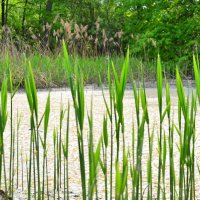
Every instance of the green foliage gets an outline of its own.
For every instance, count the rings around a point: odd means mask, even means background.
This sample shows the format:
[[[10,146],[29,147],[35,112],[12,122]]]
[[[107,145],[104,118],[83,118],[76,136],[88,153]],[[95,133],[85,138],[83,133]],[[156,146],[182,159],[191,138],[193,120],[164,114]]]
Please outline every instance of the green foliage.
[[[7,41],[19,50],[28,51],[29,48],[46,52],[50,50],[54,51],[62,46],[62,39],[65,39],[69,46],[70,53],[79,54],[83,56],[94,56],[112,54],[121,54],[126,51],[128,44],[130,47],[130,53],[143,60],[150,61],[155,59],[158,52],[162,57],[163,61],[170,61],[184,67],[191,66],[190,59],[193,51],[198,51],[198,47],[200,40],[199,32],[200,28],[199,22],[200,18],[200,5],[198,0],[193,0],[189,1],[183,0],[171,1],[161,0],[163,1],[144,0],[140,1],[136,0],[109,0],[104,1],[94,0],[70,0],[66,1],[50,0],[26,0],[22,1],[18,0],[9,0],[8,7],[4,4],[5,12],[3,16],[7,17],[2,24],[9,26],[10,30],[8,35],[5,29],[1,26],[1,33],[6,32]],[[174,72],[175,68],[170,71]],[[189,73],[188,69],[184,70]]]
[[[132,41],[127,36],[126,40],[130,45],[131,49],[133,53],[140,56],[143,52],[146,58],[155,58],[158,51],[162,57],[163,61],[170,60],[176,60],[180,64],[184,65],[187,60],[192,56],[191,53],[195,49],[198,44],[200,40],[198,33],[200,29],[200,27],[198,23],[199,19],[199,2],[195,0],[193,1],[179,1],[141,1],[139,4],[139,1],[134,1],[135,5],[133,7],[133,3],[126,3],[127,7],[123,7],[126,12],[124,28],[126,34],[132,34]]]

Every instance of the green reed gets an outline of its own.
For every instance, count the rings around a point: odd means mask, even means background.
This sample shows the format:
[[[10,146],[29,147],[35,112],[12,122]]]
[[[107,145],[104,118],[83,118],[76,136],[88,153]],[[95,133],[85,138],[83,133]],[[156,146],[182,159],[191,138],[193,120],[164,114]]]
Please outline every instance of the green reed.
[[[69,200],[69,168],[68,163],[69,159],[68,161],[69,155],[69,129],[70,113],[70,105],[68,101],[67,117],[67,126],[66,130],[65,143],[62,143],[64,158],[65,158],[64,167],[64,199],[66,199],[66,194],[65,189],[67,186],[67,200]]]
[[[43,148],[43,175],[42,190],[42,199],[44,199],[44,194],[45,188],[44,189],[45,184],[44,186],[45,180],[45,169],[47,169],[47,164],[46,160],[47,156],[47,133],[49,120],[50,110],[50,94],[49,94],[47,99],[44,115],[44,135],[43,140],[41,137],[41,140]],[[46,167],[45,165],[46,163]]]
[[[53,181],[54,179],[54,190],[53,188],[54,194],[54,199],[56,199],[56,192],[55,194],[56,190],[56,187],[57,183],[56,178],[57,178],[56,174],[57,176],[56,170],[57,164],[56,166],[57,160],[56,162],[57,158],[57,147],[56,149],[57,143],[57,138],[58,132],[56,128],[54,128],[53,135],[53,147],[54,161],[54,176]]]
[[[158,184],[157,199],[160,199],[160,194],[161,182],[161,178],[162,158],[161,156],[162,152],[162,91],[163,87],[162,86],[163,82],[162,77],[162,71],[160,58],[158,55],[157,72],[157,88],[158,98],[159,112],[160,122],[160,126],[159,131],[160,129],[159,140],[159,158],[158,175]]]
[[[107,175],[108,177],[107,170],[108,172],[107,162],[108,154],[107,156],[108,140],[108,129],[107,125],[108,121],[106,116],[105,114],[103,121],[103,139],[102,143],[103,159],[103,163],[100,159],[100,164],[104,175],[105,183],[105,199],[108,200],[108,179]]]
[[[17,169],[17,179],[16,181],[17,183],[16,182],[17,186],[16,186],[18,189],[19,183],[19,132],[21,121],[21,115],[19,115],[19,111],[17,109],[17,165],[16,163],[17,167],[16,165]],[[21,169],[22,171],[24,170],[22,169]]]
[[[63,46],[65,61],[65,63],[68,75],[68,79],[74,106],[75,113],[76,119],[78,143],[79,154],[80,166],[81,174],[82,192],[82,196],[83,200],[87,199],[86,198],[87,191],[86,190],[86,178],[85,163],[84,146],[84,142],[83,137],[84,139],[83,130],[84,126],[85,106],[84,90],[83,77],[79,70],[81,70],[79,68],[75,66],[75,72],[74,70],[75,76],[75,80],[73,80],[73,72],[71,66],[69,62],[69,58],[65,44]]]
[[[7,121],[7,96],[8,92],[7,83],[7,79],[6,77],[3,81],[1,89],[1,101],[0,118],[0,188],[2,185],[2,171],[4,170],[5,188],[6,196],[7,194],[7,182],[6,177],[5,160],[4,142],[4,133]]]
[[[120,78],[118,76],[115,68],[113,62],[112,65],[113,72],[114,78],[114,85],[115,89],[113,99],[114,103],[115,121],[116,134],[117,148],[117,162],[119,158],[120,144],[120,131],[121,131],[123,139],[123,153],[125,150],[125,138],[124,134],[125,130],[124,124],[123,105],[123,99],[126,87],[128,73],[129,65],[129,48],[126,55],[126,56],[121,73]]]
[[[113,107],[114,101],[113,103],[114,91],[114,85],[111,79],[110,65],[108,65],[107,81],[108,81],[109,99],[109,106],[105,97],[105,96],[101,80],[101,78],[99,75],[100,85],[101,83],[102,94],[104,101],[104,105],[105,103],[107,113],[109,118],[110,124],[110,144],[111,142],[110,149],[111,153],[110,158],[110,200],[113,198],[112,192],[113,188],[113,146],[114,142],[113,141],[113,127],[114,123],[113,116]],[[104,118],[104,125],[102,126],[105,126],[105,122],[107,125],[107,121],[106,123]],[[104,133],[105,130],[103,130],[103,131],[104,138],[106,133]],[[104,174],[106,173],[105,170],[107,169],[103,170]],[[105,182],[107,182],[107,178],[105,178]],[[105,198],[107,198],[107,194],[105,194]],[[105,191],[107,192],[107,190],[105,187]],[[106,167],[106,166],[107,165],[103,166]],[[104,142],[105,144],[105,141]]]
[[[97,181],[98,165],[100,161],[100,157],[101,145],[102,142],[100,141],[102,140],[100,136],[100,138],[96,148],[96,150],[94,150],[93,135],[93,116],[92,105],[92,101],[91,104],[91,108],[90,117],[88,114],[89,129],[90,127],[89,135],[88,150],[89,156],[88,154],[89,160],[89,174],[88,195],[88,199],[93,199],[94,193],[96,190],[96,197],[94,198],[98,199]]]

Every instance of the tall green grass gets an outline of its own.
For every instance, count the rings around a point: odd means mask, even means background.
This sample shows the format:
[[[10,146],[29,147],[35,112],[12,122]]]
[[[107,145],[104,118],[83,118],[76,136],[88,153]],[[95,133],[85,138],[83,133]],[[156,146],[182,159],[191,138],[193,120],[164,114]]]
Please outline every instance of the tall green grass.
[[[67,79],[67,74],[65,68],[65,63],[62,51],[58,54],[50,54],[42,55],[37,52],[28,55],[27,58],[32,63],[33,71],[36,77],[35,81],[38,88],[57,87],[62,87],[69,86]],[[107,72],[106,68],[109,60],[112,60],[115,66],[117,72],[120,73],[124,60],[124,55],[110,57],[106,56],[94,57],[82,57],[74,55],[70,55],[69,58],[73,69],[75,62],[81,68],[84,75],[84,84],[94,84],[99,85],[99,76],[100,74],[103,83],[107,85]],[[132,55],[130,57],[130,69],[133,73],[132,75],[136,81],[141,80],[142,75],[140,68],[142,63],[143,67],[143,74],[146,79],[150,81],[155,79],[156,72],[155,68],[156,62],[156,58],[153,60],[145,61],[141,58],[136,57]],[[13,85],[16,86],[20,83],[20,87],[25,88],[23,77],[24,54],[14,55],[9,53],[9,65],[13,75]],[[168,61],[170,62],[163,62],[163,69],[165,70],[167,77],[171,78],[171,79],[175,78],[175,66],[174,62]],[[6,60],[2,53],[0,56],[0,82],[2,82],[6,69],[5,70]],[[180,67],[181,73],[187,73],[192,67],[188,65],[186,68]],[[132,78],[129,73],[128,80],[131,82]],[[188,76],[192,76],[189,72]]]
[[[59,123],[58,127],[55,127],[53,133],[49,132],[52,100],[49,92],[43,113],[39,115],[38,94],[31,63],[24,59],[24,70],[25,90],[30,111],[30,130],[26,130],[29,141],[29,154],[24,156],[22,144],[19,139],[20,124],[24,121],[18,111],[16,125],[14,120],[13,101],[19,87],[14,87],[10,64],[8,55],[6,59],[6,65],[7,71],[1,87],[0,122],[0,187],[6,192],[6,197],[14,199],[16,190],[20,188],[25,192],[26,199],[71,199],[73,194],[70,185],[70,169],[69,165],[70,159],[70,142],[72,131],[70,127],[72,106],[75,116],[76,132],[79,160],[81,194],[78,194],[80,199],[115,199],[119,200],[126,199],[154,199],[155,195],[159,199],[199,199],[197,192],[198,186],[197,182],[199,174],[195,173],[200,170],[198,161],[197,130],[196,124],[198,107],[200,100],[200,73],[198,57],[193,56],[193,62],[196,87],[187,93],[184,88],[179,69],[176,67],[177,110],[172,107],[171,89],[163,70],[160,57],[158,56],[156,72],[158,108],[158,127],[154,126],[155,120],[151,116],[144,79],[138,84],[133,81],[133,98],[134,112],[131,135],[133,141],[126,141],[127,127],[124,111],[124,100],[128,75],[132,72],[129,68],[129,49],[119,73],[112,61],[108,61],[107,76],[108,90],[104,89],[101,74],[99,77],[105,109],[103,117],[101,134],[96,138],[96,131],[94,127],[94,112],[93,99],[86,115],[85,101],[84,74],[77,61],[74,67],[70,60],[65,44],[63,43],[64,64],[72,99],[72,104],[61,101]],[[4,136],[9,115],[10,131],[9,159],[5,160],[5,140]],[[49,176],[49,148],[53,149],[52,153],[53,173],[53,181]],[[144,147],[148,149],[146,161],[144,166]],[[52,139],[52,146],[48,146],[49,134]],[[10,100],[10,110],[7,109],[8,99]],[[90,130],[85,131],[87,121]],[[173,117],[177,113],[177,119]],[[102,184],[104,189],[100,190]],[[170,181],[166,180],[167,175]],[[21,185],[19,180],[21,176]]]

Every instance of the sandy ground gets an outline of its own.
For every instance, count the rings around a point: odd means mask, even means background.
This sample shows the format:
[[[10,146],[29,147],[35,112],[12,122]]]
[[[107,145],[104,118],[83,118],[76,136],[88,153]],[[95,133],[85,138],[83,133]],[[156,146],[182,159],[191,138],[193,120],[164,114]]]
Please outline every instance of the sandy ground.
[[[48,164],[49,186],[51,195],[50,199],[54,198],[53,197],[53,131],[54,127],[59,127],[59,113],[61,100],[65,109],[67,106],[67,102],[69,101],[71,106],[70,119],[69,153],[69,189],[71,199],[81,199],[81,184],[79,166],[79,162],[77,142],[77,138],[74,111],[72,107],[72,101],[70,91],[66,89],[51,91],[51,107],[50,120],[48,132]],[[17,111],[22,114],[22,118],[19,133],[19,149],[23,156],[19,156],[19,189],[16,189],[15,194],[15,199],[26,199],[27,185],[26,157],[29,156],[30,125],[30,115],[29,108],[25,92],[18,92],[14,98],[14,122],[16,126],[16,119]],[[153,159],[152,163],[154,195],[156,195],[157,179],[158,154],[157,145],[157,137],[159,121],[157,98],[157,92],[155,88],[149,88],[146,90],[147,94],[148,108],[150,119],[150,128],[155,127],[155,132],[153,152]],[[90,111],[91,99],[93,99],[94,136],[95,143],[101,137],[103,116],[106,111],[101,91],[102,90],[90,87],[85,92],[86,111]],[[132,90],[127,90],[125,94],[124,101],[125,131],[126,147],[131,150],[132,132],[132,122],[134,121],[136,128],[136,122],[135,109]],[[149,155],[148,148],[148,136],[146,131],[145,136],[142,161],[143,175],[143,179],[144,197],[148,191],[144,189],[147,187],[147,160]],[[39,109],[39,114],[41,117],[44,110],[48,91],[38,91]],[[8,121],[5,134],[6,164],[8,169],[9,156],[10,126]],[[176,89],[172,87],[171,94],[172,107],[175,123],[177,120],[177,100]],[[98,192],[100,198],[104,200],[104,178],[100,168],[99,170]],[[85,144],[86,166],[88,172],[87,136],[89,131],[87,119],[87,112],[85,118],[84,134]],[[196,161],[199,162],[199,154],[198,154],[200,143],[198,131],[200,130],[199,123],[197,123],[196,158]],[[166,189],[167,197],[169,197],[169,178],[168,161],[169,159],[167,151],[166,184]],[[200,199],[200,182],[199,175],[196,167],[196,194]],[[176,165],[176,174],[178,179],[178,168],[179,154],[176,146],[174,154]],[[66,126],[66,116],[63,125],[62,136],[64,140]],[[168,131],[168,126],[167,121],[165,121],[163,127],[166,132]],[[130,194],[131,192],[131,179],[129,173],[129,182]],[[175,134],[175,143],[179,141],[178,134]],[[108,91],[105,90],[106,98],[108,98]],[[22,164],[23,162],[23,181],[22,178]],[[24,185],[24,191],[22,191],[22,181]],[[10,117],[10,109],[8,105],[8,112]],[[42,151],[41,153],[41,168],[42,166]],[[41,126],[40,130],[43,135],[43,129]],[[163,94],[163,101],[165,101],[165,94]],[[199,113],[197,116],[197,122],[199,121]],[[108,155],[110,155],[110,148],[108,148]],[[190,91],[193,89],[186,89],[186,91]],[[16,169],[15,171],[15,181],[16,179]],[[61,194],[61,199],[63,199],[63,194]],[[15,167],[16,165],[16,158],[15,160]],[[108,159],[110,163],[110,158],[108,158]]]

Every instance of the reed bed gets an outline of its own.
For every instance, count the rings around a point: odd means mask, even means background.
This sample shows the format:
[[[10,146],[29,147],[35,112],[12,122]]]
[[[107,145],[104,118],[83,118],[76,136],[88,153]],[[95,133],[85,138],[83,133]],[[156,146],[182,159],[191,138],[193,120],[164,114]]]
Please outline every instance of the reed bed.
[[[0,131],[0,187],[4,191],[6,199],[16,199],[16,190],[20,191],[25,199],[118,199],[195,199],[199,198],[197,179],[199,178],[200,169],[198,160],[197,131],[196,125],[197,115],[200,99],[200,73],[198,57],[193,56],[193,63],[196,87],[189,92],[185,92],[178,68],[176,70],[176,87],[178,99],[177,115],[172,107],[171,91],[170,86],[163,72],[159,55],[157,62],[157,80],[158,122],[150,117],[148,101],[144,79],[138,84],[133,81],[133,108],[134,112],[131,130],[127,140],[127,126],[126,122],[124,98],[129,70],[129,49],[127,53],[119,75],[112,61],[108,62],[107,75],[108,88],[106,96],[103,85],[101,83],[102,94],[105,108],[105,112],[102,118],[101,134],[96,134],[94,110],[97,105],[91,99],[90,108],[86,107],[86,99],[82,72],[77,63],[72,68],[65,43],[63,43],[64,64],[68,79],[71,96],[71,102],[63,102],[62,97],[60,102],[59,125],[53,129],[53,134],[49,129],[52,114],[51,105],[51,93],[49,92],[44,109],[40,110],[37,90],[33,73],[31,63],[24,58],[24,71],[25,89],[30,113],[29,126],[27,131],[28,144],[24,144],[19,138],[20,132],[20,126],[23,119],[20,114],[20,109],[17,113],[17,119],[14,119],[13,102],[19,86],[13,87],[12,74],[9,65],[9,56],[6,57],[6,73],[1,88]],[[78,171],[80,179],[79,186],[80,192],[77,194],[69,189],[70,185],[69,175],[72,168],[69,158],[74,152],[69,149],[72,132],[69,122],[73,120],[76,131],[77,149],[79,161],[79,166],[74,166]],[[10,125],[9,139],[10,137],[9,154],[4,151],[5,140],[4,136],[6,127]],[[143,156],[145,147],[147,147],[147,159],[144,163]],[[53,145],[47,145],[49,137]],[[29,154],[25,153],[24,148],[28,149]],[[73,111],[74,119],[70,118]],[[88,131],[84,130],[87,123]],[[153,153],[156,148],[157,156]],[[155,129],[155,123],[159,125]],[[8,114],[8,103],[10,110]],[[52,158],[49,162],[48,156]]]

